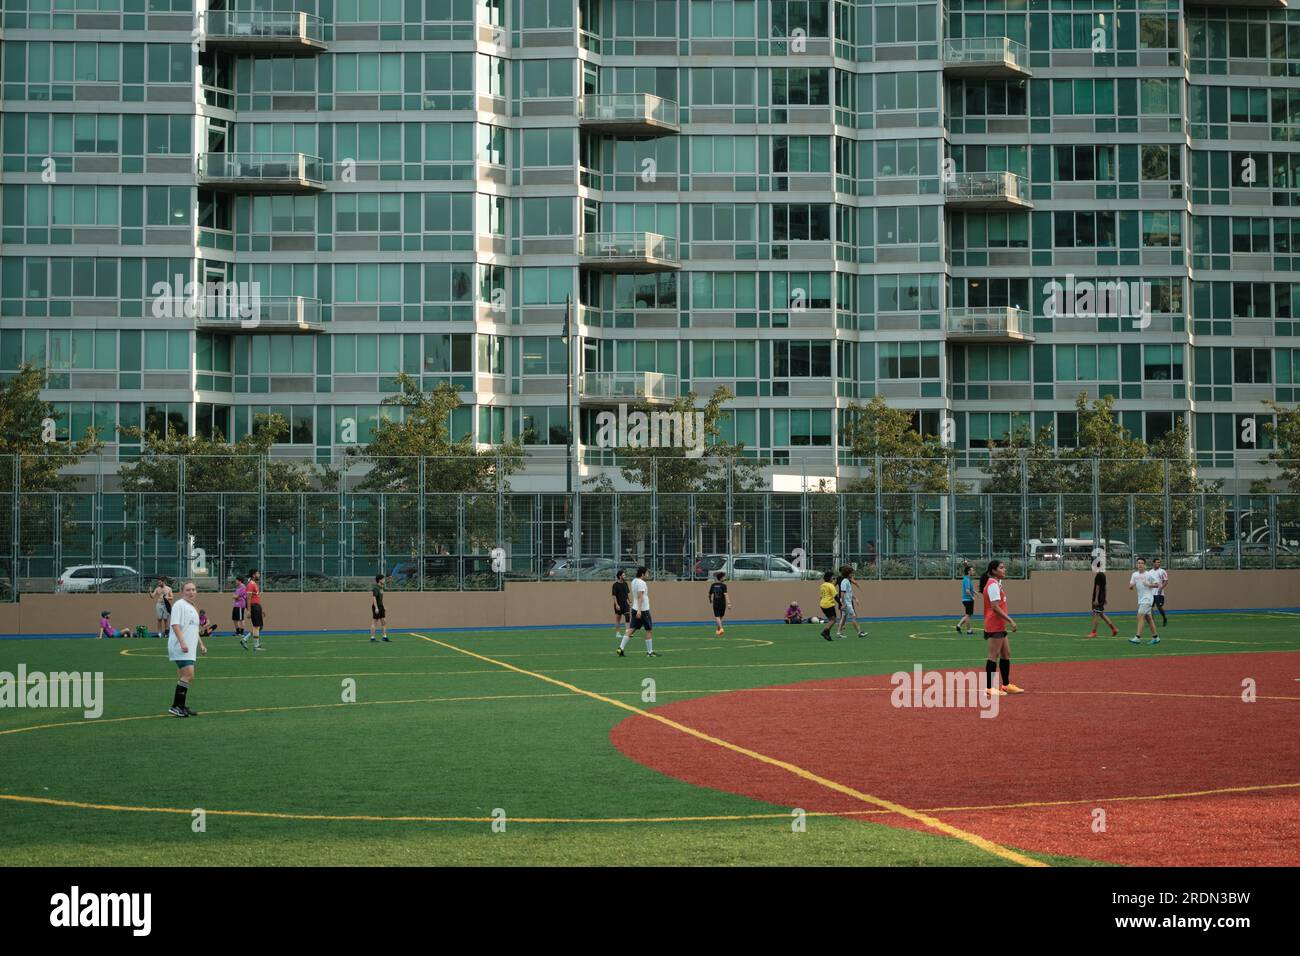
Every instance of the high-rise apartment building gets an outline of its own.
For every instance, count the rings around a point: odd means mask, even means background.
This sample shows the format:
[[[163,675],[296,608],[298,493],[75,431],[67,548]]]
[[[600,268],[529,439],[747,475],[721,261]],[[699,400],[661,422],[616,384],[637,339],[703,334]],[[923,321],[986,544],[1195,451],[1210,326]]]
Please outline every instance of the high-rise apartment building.
[[[618,402],[732,390],[727,433],[765,458],[833,475],[845,406],[880,394],[936,434],[950,418],[954,442],[974,462],[1018,422],[1073,441],[1075,395],[1115,396],[1123,423],[1150,442],[1183,419],[1208,477],[1259,474],[1247,419],[1263,423],[1264,399],[1293,402],[1300,384],[1300,46],[1300,17],[1283,3],[1154,0],[953,0],[949,3],[746,0],[299,0],[217,5],[195,0],[4,0],[1,46],[0,375],[30,361],[50,368],[48,396],[66,414],[65,429],[110,436],[109,457],[138,452],[115,434],[120,425],[241,436],[261,411],[281,411],[292,425],[282,450],[324,460],[368,436],[399,371],[457,387],[464,401],[452,424],[484,445],[521,436],[541,470],[563,460],[570,419],[580,417],[583,467],[598,471],[610,452],[594,447],[594,415]],[[211,294],[186,307],[188,282],[256,289],[255,306],[233,317]]]

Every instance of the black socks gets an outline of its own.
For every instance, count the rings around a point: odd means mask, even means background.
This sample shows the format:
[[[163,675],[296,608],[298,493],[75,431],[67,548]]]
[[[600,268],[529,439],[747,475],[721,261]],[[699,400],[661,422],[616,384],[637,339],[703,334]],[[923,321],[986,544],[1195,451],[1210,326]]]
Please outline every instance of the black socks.
[[[986,684],[990,691],[993,687],[993,676],[997,669],[997,663],[992,660],[986,660]]]
[[[182,681],[178,681],[176,687],[172,706],[178,708],[184,708],[189,684]]]
[[[1011,663],[1009,659],[1003,658],[998,661],[1003,686],[1010,684],[1010,667]]]

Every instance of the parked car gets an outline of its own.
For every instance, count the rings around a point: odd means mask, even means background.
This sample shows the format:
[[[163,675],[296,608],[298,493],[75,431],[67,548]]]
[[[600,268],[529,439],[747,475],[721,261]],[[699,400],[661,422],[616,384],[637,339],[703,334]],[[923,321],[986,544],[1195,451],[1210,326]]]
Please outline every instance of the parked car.
[[[121,577],[138,577],[138,572],[129,566],[113,565],[82,565],[68,567],[57,578],[54,589],[55,593],[75,593],[99,590],[107,583]]]
[[[724,571],[730,580],[806,579],[816,574],[812,572],[801,571],[786,559],[776,555],[755,553],[732,555],[714,554],[699,556],[694,565],[693,576],[698,579],[711,578],[716,571]]]
[[[553,560],[546,572],[546,578],[556,580],[600,580],[611,579],[615,576],[617,565],[613,558],[599,557],[584,557],[576,559],[568,557],[561,557]]]

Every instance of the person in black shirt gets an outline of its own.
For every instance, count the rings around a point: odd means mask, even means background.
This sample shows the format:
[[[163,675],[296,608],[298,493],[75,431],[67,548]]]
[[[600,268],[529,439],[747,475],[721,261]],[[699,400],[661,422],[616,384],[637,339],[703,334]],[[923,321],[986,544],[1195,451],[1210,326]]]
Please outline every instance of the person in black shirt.
[[[618,569],[611,591],[614,603],[615,637],[619,640],[626,635],[630,616],[629,586],[626,580],[626,575],[624,569]],[[621,622],[625,628],[621,635],[618,628]]]
[[[715,581],[710,584],[708,593],[716,626],[715,634],[720,635],[724,634],[723,618],[730,607],[727,586],[724,582],[725,572],[719,570],[715,575]]]
[[[1091,638],[1097,637],[1097,621],[1099,617],[1112,631],[1112,636],[1118,636],[1118,631],[1110,620],[1105,611],[1107,599],[1107,581],[1106,574],[1102,571],[1098,571],[1095,575],[1091,601],[1092,611],[1091,631],[1087,636]]]

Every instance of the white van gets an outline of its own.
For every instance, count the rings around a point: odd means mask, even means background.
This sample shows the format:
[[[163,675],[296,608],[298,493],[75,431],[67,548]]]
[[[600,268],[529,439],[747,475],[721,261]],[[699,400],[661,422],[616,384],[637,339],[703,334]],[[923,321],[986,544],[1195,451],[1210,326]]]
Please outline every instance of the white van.
[[[1040,539],[1034,538],[1027,541],[1029,561],[1042,563],[1061,562],[1076,564],[1091,564],[1096,548],[1103,548],[1109,558],[1126,558],[1131,556],[1131,550],[1125,542],[1113,539],[1094,540],[1090,538]]]

